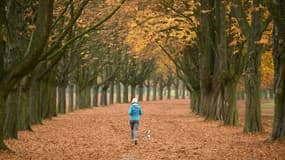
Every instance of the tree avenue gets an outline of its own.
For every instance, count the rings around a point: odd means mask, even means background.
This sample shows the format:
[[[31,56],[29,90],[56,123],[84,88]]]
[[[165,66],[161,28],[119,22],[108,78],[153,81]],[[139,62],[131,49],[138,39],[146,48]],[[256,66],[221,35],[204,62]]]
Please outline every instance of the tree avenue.
[[[168,0],[131,1],[105,0],[100,1],[92,0],[65,0],[61,1],[47,0],[1,0],[0,6],[0,149],[8,149],[4,142],[4,138],[16,138],[19,130],[32,130],[31,124],[41,124],[43,119],[52,117],[79,109],[101,106],[116,103],[129,103],[132,97],[138,97],[139,101],[185,98],[186,93],[190,92],[189,98],[191,99],[190,110],[208,120],[222,120],[224,125],[235,126],[239,125],[239,119],[237,103],[238,98],[237,92],[246,97],[246,105],[244,129],[245,133],[263,131],[260,102],[262,90],[267,97],[268,91],[274,92],[274,121],[271,140],[285,139],[285,100],[284,96],[285,86],[285,58],[284,54],[285,48],[284,42],[285,38],[285,5],[279,0],[270,2],[259,0],[233,0],[229,1],[221,0],[182,0],[178,1]]]
[[[72,0],[61,2],[51,0],[15,1],[6,0],[1,2],[1,21],[0,19],[1,51],[0,58],[1,63],[0,68],[1,72],[0,83],[0,149],[8,149],[3,140],[5,137],[10,138],[17,138],[17,130],[31,129],[31,124],[40,123],[42,118],[50,118],[58,113],[65,113],[65,108],[59,107],[59,111],[56,111],[56,86],[60,81],[61,87],[65,83],[62,78],[58,80],[54,72],[64,66],[59,66],[61,58],[75,55],[67,52],[73,48],[68,48],[71,44],[88,33],[96,29],[115,14],[124,2],[119,3],[109,9],[109,15],[102,16],[88,28],[82,31],[77,31],[77,20],[81,15],[83,10],[89,2],[89,0],[77,1]],[[74,63],[66,61],[63,63]],[[63,68],[70,67],[69,64]]]
[[[237,99],[237,84],[244,83],[246,94],[246,115],[245,119],[244,132],[258,132],[262,131],[261,118],[260,94],[261,83],[264,88],[272,88],[272,84],[268,83],[272,77],[273,69],[270,61],[271,57],[267,53],[273,51],[270,49],[272,39],[270,33],[272,29],[272,17],[279,21],[279,26],[282,18],[282,13],[277,12],[282,7],[277,3],[254,0],[250,1],[237,0],[229,1],[180,1],[178,2],[163,0],[158,1],[152,1],[153,5],[151,6],[146,5],[143,11],[138,11],[139,15],[146,15],[144,16],[138,16],[138,22],[129,26],[135,26],[136,32],[130,34],[136,34],[136,36],[141,36],[144,41],[147,36],[151,40],[156,42],[161,51],[176,65],[179,78],[184,81],[191,94],[191,107],[194,112],[205,117],[207,119],[214,119],[223,120],[225,125],[238,125],[238,115],[236,103]],[[283,128],[279,121],[282,116],[283,110],[279,109],[275,114],[276,126]],[[276,61],[280,56],[275,56],[275,69],[282,63]],[[275,82],[277,83],[276,78],[279,77],[278,71],[275,71]],[[151,7],[160,4],[162,8]],[[131,41],[127,41],[133,45],[138,45]],[[266,56],[270,59],[265,58],[261,59],[262,56]],[[241,82],[242,78],[245,83]],[[148,45],[142,42],[147,47]],[[141,31],[137,28],[140,27]]]

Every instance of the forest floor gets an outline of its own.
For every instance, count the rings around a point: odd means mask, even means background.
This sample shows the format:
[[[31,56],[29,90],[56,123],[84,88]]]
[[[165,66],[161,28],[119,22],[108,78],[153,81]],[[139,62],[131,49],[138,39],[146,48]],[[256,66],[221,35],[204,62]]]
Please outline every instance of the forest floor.
[[[189,105],[189,100],[173,100],[169,101],[145,102],[141,103],[144,114],[141,118],[139,133],[139,142],[137,146],[130,142],[130,131],[127,112],[130,104],[119,104],[103,107],[81,110],[56,117],[51,120],[45,120],[42,125],[36,125],[32,127],[33,132],[25,131],[19,132],[19,140],[5,140],[6,143],[15,153],[0,152],[0,159],[30,159],[34,160],[43,159],[81,159],[104,160],[156,160],[160,159],[167,160],[214,160],[231,159],[250,160],[254,159],[263,160],[278,160],[285,159],[285,142],[277,142],[271,143],[267,141],[271,132],[273,111],[272,107],[264,106],[262,111],[263,117],[264,132],[256,134],[243,134],[244,102],[239,102],[240,122],[242,123],[237,127],[231,127],[223,126],[222,122],[216,121],[204,121],[204,119],[190,112]],[[145,135],[146,130],[151,130],[151,140],[147,141]]]

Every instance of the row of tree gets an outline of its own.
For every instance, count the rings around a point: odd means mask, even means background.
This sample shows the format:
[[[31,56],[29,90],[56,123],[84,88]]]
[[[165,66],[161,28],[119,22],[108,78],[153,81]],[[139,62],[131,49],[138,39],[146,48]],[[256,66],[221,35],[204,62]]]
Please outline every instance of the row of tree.
[[[284,118],[285,110],[284,53],[284,28],[285,6],[280,0],[267,2],[268,1],[254,0],[247,1],[241,0],[234,0],[228,1],[212,0],[214,1],[201,0],[181,1],[162,0],[158,1],[152,1],[153,5],[149,6],[141,4],[144,9],[139,14],[138,22],[131,25],[137,27],[137,33],[131,33],[143,37],[149,37],[148,41],[155,42],[157,45],[177,67],[177,74],[184,82],[191,93],[191,105],[192,111],[209,119],[222,120],[225,125],[238,125],[238,115],[236,101],[237,85],[243,77],[246,94],[246,108],[244,132],[258,132],[262,131],[260,98],[261,78],[261,61],[262,55],[266,52],[271,52],[273,56],[274,66],[274,83],[275,109],[273,129],[271,139],[285,139],[285,122]],[[130,35],[127,42],[135,46],[133,35]],[[152,45],[145,45],[146,48]]]
[[[89,46],[85,45],[88,34],[93,33],[115,14],[125,1],[117,3],[113,6],[107,3],[103,5],[99,2],[88,0],[81,1],[77,0],[54,1],[52,0],[20,0],[16,1],[10,0],[2,0],[0,4],[0,104],[0,149],[8,149],[3,140],[6,137],[11,138],[17,138],[17,130],[31,130],[31,124],[39,124],[43,118],[50,118],[58,113],[65,113],[65,102],[61,100],[56,108],[56,91],[58,86],[59,97],[65,97],[65,87],[69,80],[70,73],[72,72],[73,78],[82,87],[79,92],[84,93],[84,88],[88,82],[82,80],[88,75],[88,67],[84,66],[90,60],[87,53],[90,48],[85,48]],[[99,11],[106,9],[109,11],[104,14],[99,14],[93,17],[93,22],[87,27],[81,25],[80,18],[88,8],[92,7],[92,5],[96,5]],[[96,50],[98,46],[91,46]]]
[[[22,0],[18,1],[7,0],[1,1],[0,42],[0,143],[0,149],[8,149],[3,140],[5,138],[17,138],[18,130],[32,130],[31,125],[36,124],[41,124],[43,119],[49,118],[78,109],[107,104],[129,102],[129,87],[131,87],[131,97],[135,97],[137,87],[139,91],[138,99],[143,101],[144,89],[146,87],[146,100],[150,100],[152,91],[152,100],[163,99],[163,89],[167,88],[167,98],[170,100],[171,86],[175,86],[175,97],[178,98],[178,88],[181,83],[176,77],[174,72],[168,68],[160,70],[157,63],[158,57],[144,57],[128,54],[128,46],[124,44],[124,33],[126,29],[119,22],[129,20],[125,12],[129,8],[124,6],[124,1],[118,3],[108,1],[100,2],[88,0],[81,1],[77,0],[54,1],[50,0]],[[66,97],[66,90],[68,86],[68,92],[68,103]],[[125,7],[124,11],[119,11],[120,7]],[[182,96],[185,97],[184,87]],[[91,97],[90,90],[92,90],[93,97]],[[109,14],[105,15],[107,10]]]
[[[147,88],[146,99],[150,101],[150,90],[153,89],[153,99],[163,99],[163,89],[167,87],[169,99],[172,85],[175,89],[177,94],[180,78],[191,93],[191,107],[194,112],[204,116],[208,119],[219,119],[224,121],[226,125],[238,125],[238,119],[236,100],[236,89],[241,76],[245,77],[245,81],[247,100],[247,109],[245,131],[249,133],[262,130],[260,119],[260,93],[259,89],[260,81],[260,65],[261,53],[269,48],[260,42],[265,32],[270,29],[271,16],[274,20],[273,48],[275,67],[275,96],[276,108],[273,139],[284,137],[283,117],[284,111],[284,78],[283,31],[279,29],[283,24],[279,18],[283,16],[281,2],[267,3],[268,8],[262,8],[257,0],[244,2],[235,0],[229,2],[223,1],[175,1],[153,0],[149,2],[131,1],[127,3],[114,1],[70,0],[59,1],[47,0],[2,0],[0,4],[0,131],[0,149],[7,149],[3,138],[16,138],[18,130],[31,130],[31,125],[41,123],[42,119],[51,117],[76,109],[99,105],[99,89],[101,94],[100,105],[117,102],[129,102],[128,88],[131,87],[131,97],[136,96],[136,87],[139,91],[139,100],[143,100],[143,87]],[[69,85],[69,105],[66,109],[66,89]],[[158,88],[159,98],[155,97]],[[74,97],[77,104],[73,106]],[[89,105],[91,97],[93,104]],[[89,94],[92,89],[93,97]],[[272,14],[267,14],[267,9]],[[108,92],[110,96],[107,102]]]

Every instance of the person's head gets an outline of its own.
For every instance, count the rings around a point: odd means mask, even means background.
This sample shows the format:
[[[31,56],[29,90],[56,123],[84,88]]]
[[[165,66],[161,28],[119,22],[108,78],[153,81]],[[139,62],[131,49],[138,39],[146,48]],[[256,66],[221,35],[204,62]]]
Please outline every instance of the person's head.
[[[133,98],[132,101],[132,103],[137,103],[138,102],[137,98]]]

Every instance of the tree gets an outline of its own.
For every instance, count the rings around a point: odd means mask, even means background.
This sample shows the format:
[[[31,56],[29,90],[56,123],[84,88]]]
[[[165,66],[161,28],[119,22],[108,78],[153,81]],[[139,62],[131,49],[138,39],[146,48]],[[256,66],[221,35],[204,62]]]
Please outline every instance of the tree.
[[[266,6],[267,6],[274,20],[273,35],[273,49],[274,71],[274,90],[275,96],[274,101],[275,99],[274,119],[272,132],[271,139],[275,140],[280,139],[284,140],[285,138],[285,122],[284,118],[285,110],[285,79],[284,81],[285,73],[285,47],[284,43],[285,37],[285,33],[284,29],[285,25],[284,21],[285,15],[285,3],[279,0],[278,1],[274,1],[266,2]]]
[[[246,99],[246,116],[245,121],[244,132],[257,132],[262,131],[261,117],[260,98],[260,77],[261,51],[262,47],[260,41],[263,33],[271,20],[270,17],[264,19],[263,17],[264,10],[261,6],[261,2],[258,0],[249,1],[244,3],[239,0],[233,0],[233,10],[235,15],[237,19],[242,32],[246,38],[247,50],[247,55],[244,74],[245,79]],[[251,8],[247,10],[242,9],[247,7],[245,6],[250,6]],[[249,11],[248,15],[245,11]]]
[[[1,64],[0,91],[0,131],[0,149],[8,149],[3,140],[3,133],[5,114],[5,104],[10,93],[17,87],[16,85],[20,84],[22,88],[23,98],[22,96],[23,106],[20,118],[26,118],[23,124],[24,128],[29,128],[31,121],[31,117],[35,110],[31,110],[32,105],[27,105],[29,93],[27,87],[30,83],[31,74],[41,78],[42,76],[35,75],[39,72],[33,72],[43,67],[42,73],[48,73],[60,59],[64,52],[63,51],[72,43],[84,35],[96,29],[115,14],[124,2],[123,1],[108,15],[97,23],[82,32],[79,33],[69,39],[65,39],[67,34],[75,23],[78,17],[73,19],[68,23],[66,28],[53,41],[51,35],[52,35],[51,30],[55,27],[52,22],[53,16],[53,11],[54,4],[53,0],[40,0],[35,3],[29,1],[21,0],[21,3],[17,1],[1,1],[1,19],[0,23],[1,42],[3,42],[4,37],[8,37],[6,42],[1,44],[1,53],[0,60]],[[79,9],[78,8],[76,16],[80,16],[81,12],[88,0],[86,0],[78,5],[83,7]],[[19,7],[20,4],[28,4],[23,7]],[[62,15],[67,11],[64,8]],[[13,59],[14,54],[18,56]],[[4,49],[7,45],[9,49]],[[58,22],[56,19],[55,24]],[[9,110],[10,113],[13,110]]]
[[[51,26],[52,15],[53,11],[53,0],[40,0],[39,2],[37,20],[35,23],[36,28],[33,32],[33,36],[31,38],[30,44],[28,49],[25,54],[25,59],[19,63],[15,64],[12,66],[2,74],[0,81],[0,131],[1,129],[0,136],[0,149],[7,149],[7,147],[4,143],[3,138],[3,130],[4,114],[5,102],[9,93],[16,83],[20,81],[22,77],[23,77],[32,71],[34,67],[38,64],[38,59],[41,55],[45,46],[46,45]],[[18,55],[24,55],[20,51],[18,51]],[[6,15],[7,11],[5,10],[3,15]],[[12,2],[13,5],[17,2]],[[3,56],[4,52],[1,52]],[[2,55],[0,58],[4,58]],[[11,43],[7,45],[12,45]],[[2,26],[4,24],[0,24]]]

